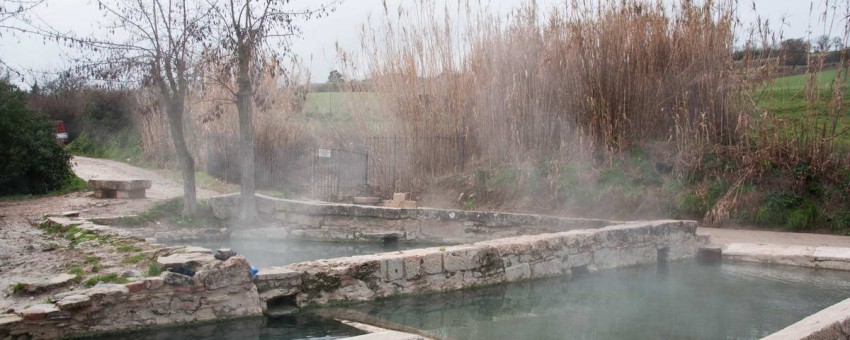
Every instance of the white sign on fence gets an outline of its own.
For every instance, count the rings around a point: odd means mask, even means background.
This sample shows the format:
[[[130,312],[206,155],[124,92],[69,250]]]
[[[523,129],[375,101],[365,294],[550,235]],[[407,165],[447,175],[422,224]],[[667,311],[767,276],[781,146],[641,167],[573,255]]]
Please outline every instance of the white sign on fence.
[[[317,156],[321,158],[331,158],[331,150],[329,149],[318,149],[318,151]]]

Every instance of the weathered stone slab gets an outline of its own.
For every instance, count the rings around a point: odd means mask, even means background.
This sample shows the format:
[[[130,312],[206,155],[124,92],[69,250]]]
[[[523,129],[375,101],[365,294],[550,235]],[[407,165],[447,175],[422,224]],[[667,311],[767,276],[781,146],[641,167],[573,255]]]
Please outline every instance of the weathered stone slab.
[[[157,258],[157,262],[165,268],[187,267],[192,268],[196,268],[208,263],[216,261],[213,255],[207,249],[206,252],[190,252],[174,254]]]
[[[850,262],[850,248],[838,247],[834,247],[818,246],[812,254],[817,261],[841,261]]]
[[[299,277],[301,273],[297,271],[284,267],[270,267],[266,268],[263,268],[258,271],[257,276],[257,280],[287,280]]]
[[[0,314],[0,330],[9,327],[14,324],[21,322],[23,318],[15,314]]]
[[[728,245],[722,250],[723,258],[727,260],[794,265],[804,266],[814,264],[814,255],[815,247],[763,244],[741,243],[733,243]]]
[[[91,306],[91,298],[87,295],[76,294],[78,295],[72,295],[65,297],[60,300],[56,302],[56,306],[60,309],[65,311],[79,309]]]
[[[24,320],[31,321],[38,321],[47,319],[49,315],[59,312],[59,308],[58,308],[53,304],[38,304],[25,309],[21,311],[21,315]]]
[[[103,180],[93,179],[88,181],[88,185],[94,192],[94,196],[98,198],[113,198],[136,199],[145,198],[146,190],[151,187],[151,181],[147,180]]]
[[[117,190],[126,191],[142,189],[149,189],[152,185],[150,180],[140,180],[136,179],[128,180],[102,179],[93,179],[88,181],[89,187],[93,189],[112,190]]]
[[[40,278],[33,280],[23,280],[18,283],[19,287],[15,292],[19,294],[36,294],[49,291],[70,285],[70,284],[75,283],[76,277],[75,275],[67,274],[60,274],[56,276],[48,278]]]

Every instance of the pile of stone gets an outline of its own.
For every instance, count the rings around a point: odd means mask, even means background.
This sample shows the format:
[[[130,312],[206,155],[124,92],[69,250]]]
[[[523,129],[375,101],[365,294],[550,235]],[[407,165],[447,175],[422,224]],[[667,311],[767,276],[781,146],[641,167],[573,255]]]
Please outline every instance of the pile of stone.
[[[408,200],[408,193],[393,193],[393,200],[383,200],[383,207],[398,208],[413,209],[417,208],[417,201],[412,200]]]

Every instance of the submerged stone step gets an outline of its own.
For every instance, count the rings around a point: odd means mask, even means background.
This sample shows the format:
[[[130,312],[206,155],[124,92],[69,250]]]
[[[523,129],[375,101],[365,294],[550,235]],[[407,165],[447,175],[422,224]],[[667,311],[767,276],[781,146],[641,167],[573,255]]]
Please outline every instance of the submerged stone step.
[[[819,247],[772,244],[738,243],[732,243],[725,246],[722,251],[723,260],[789,265],[840,270],[850,270],[850,248],[818,246]]]
[[[358,340],[426,340],[426,338],[418,335],[406,333],[395,331],[379,331],[381,332],[372,333],[364,335],[352,337],[345,338],[343,339]]]

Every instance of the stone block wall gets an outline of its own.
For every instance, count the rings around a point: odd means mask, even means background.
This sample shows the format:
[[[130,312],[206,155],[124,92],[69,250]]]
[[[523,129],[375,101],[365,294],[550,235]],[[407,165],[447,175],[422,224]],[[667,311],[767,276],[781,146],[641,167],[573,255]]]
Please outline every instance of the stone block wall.
[[[697,251],[696,221],[653,221],[610,226],[601,229],[579,230],[551,234],[529,235],[485,241],[467,245],[439,247],[299,263],[286,266],[261,269],[255,281],[262,300],[268,302],[283,298],[304,305],[349,301],[364,301],[401,294],[443,291],[529,279],[568,275],[574,270],[595,270],[655,263],[661,261],[693,258]]]
[[[158,277],[150,277],[138,282],[123,284],[101,284],[89,289],[58,294],[54,298],[55,302],[38,304],[13,313],[0,314],[0,339],[48,339],[87,334],[122,331],[174,324],[232,318],[263,314],[256,287],[253,282],[249,264],[244,258],[237,256],[224,261],[211,261],[203,265],[193,277],[167,272]]]
[[[598,228],[623,222],[597,219],[569,218],[540,215],[484,212],[424,208],[409,209],[289,200],[257,195],[257,207],[261,217],[272,226],[263,228],[234,228],[231,238],[296,239],[319,241],[339,241],[358,242],[381,241],[388,238],[393,238],[403,242],[441,243],[468,243],[515,236],[559,232],[583,229]],[[210,198],[210,205],[216,218],[230,220],[239,205],[238,193]]]

